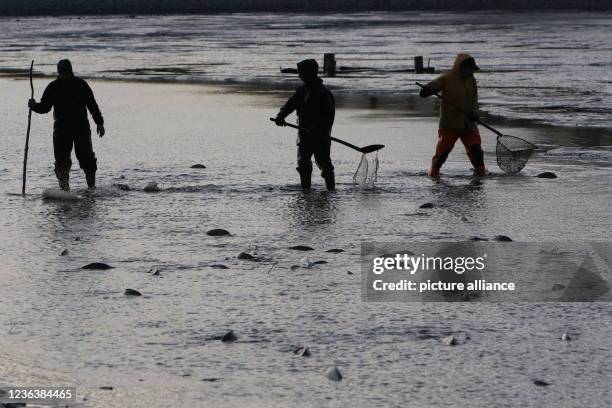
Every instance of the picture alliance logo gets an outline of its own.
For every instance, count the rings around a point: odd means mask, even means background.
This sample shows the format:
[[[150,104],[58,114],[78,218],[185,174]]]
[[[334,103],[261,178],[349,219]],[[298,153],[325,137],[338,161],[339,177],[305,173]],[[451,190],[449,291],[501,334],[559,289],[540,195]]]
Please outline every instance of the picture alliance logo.
[[[480,256],[427,256],[423,254],[419,256],[415,256],[411,254],[397,254],[393,256],[384,256],[374,258],[372,262],[372,272],[377,275],[382,274],[387,271],[404,271],[413,275],[418,271],[453,271],[459,275],[472,271],[483,271],[486,266],[487,253]]]

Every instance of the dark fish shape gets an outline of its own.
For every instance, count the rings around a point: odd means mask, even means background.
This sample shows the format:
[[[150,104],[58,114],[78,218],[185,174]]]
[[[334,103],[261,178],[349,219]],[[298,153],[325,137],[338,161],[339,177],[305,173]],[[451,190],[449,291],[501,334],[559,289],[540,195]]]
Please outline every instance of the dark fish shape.
[[[434,208],[434,205],[435,204],[427,202],[429,203],[425,203],[419,206],[419,208],[424,209],[429,209]]]
[[[308,357],[311,356],[311,352],[310,351],[307,347],[302,346],[298,346],[294,348],[293,353],[294,354],[298,356],[304,357]]]
[[[556,179],[557,177],[558,176],[554,173],[550,172],[545,172],[541,173],[536,176],[537,178],[552,179]]]
[[[449,346],[453,346],[458,344],[457,340],[454,336],[450,335],[441,339],[442,344]]]
[[[214,264],[209,266],[214,269],[221,269],[226,270],[224,269],[229,269],[228,267],[222,264]]]
[[[148,192],[160,192],[161,190],[157,183],[153,182],[149,182],[144,188],[143,191]]]
[[[190,167],[193,169],[205,169],[206,167],[205,165],[201,164],[195,164]]]
[[[132,289],[128,288],[127,290],[126,288],[124,294],[127,296],[142,296],[142,295],[139,291]]]
[[[224,335],[223,336],[221,339],[222,342],[232,342],[237,340],[237,337],[233,331],[234,330],[230,330]]]
[[[494,237],[494,240],[500,242],[510,242],[514,241],[509,237],[504,235],[498,235]]]
[[[112,186],[120,190],[125,191],[130,191],[131,189],[129,185],[121,183],[116,183],[118,184],[113,184]]]
[[[224,229],[214,229],[207,231],[207,233],[206,234],[210,236],[227,236],[231,235],[230,232]]]
[[[69,252],[68,249],[64,249],[60,254],[60,256],[64,256],[68,255]]]
[[[335,366],[328,368],[324,375],[330,380],[333,381],[341,381],[343,377],[341,373],[337,367]]]
[[[330,249],[325,252],[330,253],[339,253],[344,252],[344,250],[342,249],[333,248],[335,249]]]
[[[542,387],[549,386],[550,384],[544,381],[535,379],[537,380],[533,380],[533,383],[534,385]]]
[[[257,257],[248,253],[244,252],[242,252],[236,257],[241,260],[246,260],[254,262],[259,262],[263,259],[261,257]]]
[[[296,245],[288,248],[292,250],[303,251],[310,251],[314,250],[313,248],[308,246],[302,245]]]
[[[82,267],[82,269],[95,270],[105,270],[112,269],[113,267],[107,264],[98,262],[94,262],[86,265]]]

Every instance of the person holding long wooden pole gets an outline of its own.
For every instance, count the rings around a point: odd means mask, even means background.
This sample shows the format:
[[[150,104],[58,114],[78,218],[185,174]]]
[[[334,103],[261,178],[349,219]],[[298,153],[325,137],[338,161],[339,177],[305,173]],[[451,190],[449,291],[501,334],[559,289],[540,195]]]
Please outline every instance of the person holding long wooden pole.
[[[91,133],[87,112],[88,110],[97,126],[97,134],[101,137],[105,135],[104,121],[92,90],[85,80],[77,77],[73,74],[72,66],[69,60],[63,59],[57,65],[58,78],[53,81],[47,86],[39,103],[32,98],[28,101],[28,105],[32,111],[41,114],[48,113],[53,107],[54,111],[54,122],[53,139],[55,162],[55,173],[58,179],[59,185],[62,190],[69,191],[69,174],[72,163],[71,156],[73,146],[80,166],[84,171],[89,189],[94,189],[96,181],[97,160],[92,146]]]

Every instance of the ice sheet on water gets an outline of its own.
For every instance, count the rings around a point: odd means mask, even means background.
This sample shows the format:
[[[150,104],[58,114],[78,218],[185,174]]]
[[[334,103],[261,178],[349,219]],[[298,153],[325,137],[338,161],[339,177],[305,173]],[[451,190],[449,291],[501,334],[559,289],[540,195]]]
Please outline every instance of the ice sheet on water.
[[[66,201],[77,201],[84,198],[78,194],[74,192],[70,192],[62,190],[58,188],[48,188],[43,190],[42,197],[47,200]]]

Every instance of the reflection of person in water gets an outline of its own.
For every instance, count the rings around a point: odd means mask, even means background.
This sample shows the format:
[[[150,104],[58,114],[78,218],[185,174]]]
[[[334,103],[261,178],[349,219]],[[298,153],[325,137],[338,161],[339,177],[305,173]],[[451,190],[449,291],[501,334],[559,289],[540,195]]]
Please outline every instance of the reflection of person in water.
[[[57,64],[58,78],[50,83],[45,90],[39,104],[33,99],[29,100],[28,106],[35,112],[42,114],[47,113],[54,108],[54,124],[53,139],[55,162],[55,173],[62,190],[69,191],[69,174],[71,166],[71,153],[74,144],[75,153],[81,167],[85,173],[88,186],[91,189],[95,188],[95,176],[97,168],[97,161],[92,147],[91,132],[86,110],[90,112],[97,127],[97,133],[101,138],[105,133],[103,118],[90,87],[83,79],[74,76],[70,60],[64,59]]]
[[[332,93],[323,85],[323,81],[318,76],[318,63],[312,59],[308,59],[297,64],[299,77],[303,82],[280,110],[276,118],[276,123],[279,127],[284,125],[286,117],[294,111],[297,111],[299,126],[305,129],[298,132],[298,165],[297,170],[300,175],[302,189],[308,190],[311,186],[312,163],[311,159],[313,155],[325,181],[327,189],[331,191],[335,190],[334,168],[330,156],[331,141],[330,137],[335,115],[335,101]]]
[[[452,70],[441,75],[423,88],[419,94],[424,98],[440,92],[452,105],[442,100],[441,107],[437,146],[428,175],[435,178],[439,177],[439,171],[459,138],[464,145],[467,153],[477,175],[482,176],[486,173],[480,135],[475,122],[478,120],[477,109],[478,102],[477,91],[477,84],[473,74],[479,69],[475,62],[474,58],[467,54],[457,54]]]

